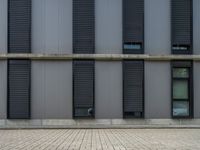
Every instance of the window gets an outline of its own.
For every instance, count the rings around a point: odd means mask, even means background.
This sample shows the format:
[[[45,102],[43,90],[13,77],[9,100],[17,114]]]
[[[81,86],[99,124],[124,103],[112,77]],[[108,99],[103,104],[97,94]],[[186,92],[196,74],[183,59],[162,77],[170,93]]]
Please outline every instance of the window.
[[[128,43],[124,43],[124,49],[128,50],[132,50],[130,49],[134,50],[138,50],[142,49],[142,44],[140,43],[136,43],[126,42]]]
[[[74,60],[73,63],[73,114],[74,118],[79,118],[83,117],[90,118],[94,118],[95,114],[94,107],[95,97],[94,93],[95,89],[94,84],[95,78],[94,80],[95,69],[94,71],[95,63],[93,60]]]
[[[143,118],[144,116],[144,61],[140,60],[134,61],[136,60],[124,60],[123,63],[123,117],[126,118]]]
[[[172,48],[172,53],[175,54],[192,54],[193,43],[192,41],[193,33],[192,29],[193,19],[193,11],[192,13],[193,7],[193,0],[171,0],[171,28]]]
[[[143,54],[144,52],[144,0],[123,0],[123,53],[126,54]]]
[[[172,107],[172,113],[173,117],[192,117],[192,66],[190,62],[173,62],[172,75]],[[187,64],[184,64],[185,63]]]

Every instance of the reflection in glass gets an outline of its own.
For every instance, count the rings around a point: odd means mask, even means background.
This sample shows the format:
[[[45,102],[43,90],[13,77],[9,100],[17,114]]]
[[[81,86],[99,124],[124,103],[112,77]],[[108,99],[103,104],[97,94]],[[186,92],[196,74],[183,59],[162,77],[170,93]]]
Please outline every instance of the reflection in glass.
[[[173,116],[189,116],[189,102],[185,101],[174,101],[173,104]]]
[[[174,80],[173,83],[173,99],[188,99],[188,81],[186,80]]]
[[[187,68],[174,68],[173,71],[173,77],[178,78],[188,78],[189,76],[189,69]]]

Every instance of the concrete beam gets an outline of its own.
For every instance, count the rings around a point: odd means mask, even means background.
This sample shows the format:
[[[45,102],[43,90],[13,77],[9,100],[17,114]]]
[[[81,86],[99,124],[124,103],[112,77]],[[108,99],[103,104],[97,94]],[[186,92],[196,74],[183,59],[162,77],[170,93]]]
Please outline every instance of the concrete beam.
[[[181,60],[189,60],[200,61],[200,55],[158,55],[140,54],[32,54],[34,53],[26,54],[22,53],[18,54],[12,53],[8,53],[10,54],[0,54],[0,60],[13,59],[22,59],[41,60],[65,60],[67,61],[76,59],[80,59],[84,60],[91,59],[101,61],[112,61],[131,60],[136,60],[155,61],[162,61]]]

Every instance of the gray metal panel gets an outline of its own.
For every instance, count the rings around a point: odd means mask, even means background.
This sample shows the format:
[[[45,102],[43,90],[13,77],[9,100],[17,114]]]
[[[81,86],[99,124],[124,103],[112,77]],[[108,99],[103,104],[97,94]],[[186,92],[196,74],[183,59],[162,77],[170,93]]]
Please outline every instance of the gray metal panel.
[[[30,79],[31,61],[29,60],[9,60],[8,63],[9,64],[8,71],[8,118],[11,119],[29,119],[30,117]]]
[[[78,112],[77,110],[80,109],[85,109],[89,110],[90,108],[94,109],[94,69],[95,65],[94,61],[76,60],[77,61],[73,61],[73,96],[74,112],[74,116],[77,117],[84,116],[84,114]],[[86,116],[88,115],[90,114],[86,114]]]
[[[193,76],[194,80],[193,84],[194,88],[193,86],[194,90],[194,118],[200,118],[200,108],[199,110],[200,102],[200,91],[199,93],[200,85],[200,62],[194,62],[193,65]]]
[[[73,52],[76,53],[94,53],[95,49],[95,15],[94,11],[95,5],[95,0],[73,0]]]
[[[33,53],[56,53],[60,54],[67,53],[72,53],[72,0],[33,0],[32,3],[32,49]]]
[[[170,0],[145,0],[145,53],[154,55],[157,54],[170,54],[171,52],[171,25],[170,20],[171,22],[170,9]]]
[[[145,62],[145,118],[164,118],[171,118],[171,73],[170,62]]]
[[[124,61],[123,64],[123,100],[124,116],[137,117],[143,117],[144,113],[144,107],[143,109],[144,103],[144,92],[143,94],[144,88],[144,62],[142,61]]]
[[[6,119],[7,117],[7,61],[1,61],[0,64],[0,119]]]
[[[200,0],[193,0],[193,42],[194,54],[200,54],[200,41],[199,43],[200,39]]]
[[[31,100],[32,98],[31,108],[32,118],[35,119],[68,119],[72,118],[72,67],[72,63],[70,62],[65,62],[61,61],[57,62],[43,61],[33,61],[32,64],[32,94]]]
[[[96,39],[95,43],[96,45],[96,53],[113,54],[118,54],[122,53],[122,0],[96,0],[95,5],[96,25],[95,29],[96,29],[95,33]]]
[[[123,113],[122,106],[123,103],[122,98],[122,63],[120,62],[97,62],[99,61],[95,62],[95,75],[96,73],[95,80],[95,86],[96,84],[95,91],[95,118],[100,119],[118,119],[123,117]]]
[[[3,53],[7,53],[7,0],[0,0],[0,25],[1,23],[0,28],[0,52]]]
[[[189,45],[192,49],[192,1],[194,0],[171,0],[171,15],[172,23],[172,45]]]
[[[129,43],[129,42],[133,43],[137,43],[141,44],[141,50],[137,51],[136,50],[124,49],[124,53],[143,53],[144,45],[144,0],[123,0],[123,43]]]
[[[9,22],[8,29],[8,52],[13,53],[29,53],[31,50],[31,0],[8,0],[8,24]]]

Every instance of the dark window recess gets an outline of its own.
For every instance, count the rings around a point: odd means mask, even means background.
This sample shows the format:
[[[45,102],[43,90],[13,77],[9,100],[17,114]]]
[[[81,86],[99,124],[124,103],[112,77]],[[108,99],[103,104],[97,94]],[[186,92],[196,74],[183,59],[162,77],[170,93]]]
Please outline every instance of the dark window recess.
[[[123,0],[123,52],[126,54],[140,54],[144,53],[144,0]]]
[[[9,60],[8,63],[8,118],[11,119],[29,119],[30,117],[30,86],[31,66],[31,61],[29,60]]]
[[[192,54],[193,44],[192,36],[193,38],[193,27],[192,29],[193,23],[193,0],[171,0],[171,14],[172,32],[172,53],[175,54]]]
[[[192,117],[193,115],[193,94],[192,71],[192,62],[172,62],[172,116],[176,118],[177,117]]]
[[[31,52],[31,0],[8,0],[8,52],[11,53],[27,53]]]
[[[123,110],[124,118],[143,118],[144,116],[144,62],[142,61],[123,61]]]
[[[73,62],[73,99],[74,117],[94,117],[95,112],[94,111],[94,63],[95,65],[94,61],[90,60],[76,60],[74,61]]]
[[[95,17],[94,12],[95,0],[73,0],[73,52],[76,53],[94,53],[95,47]]]

